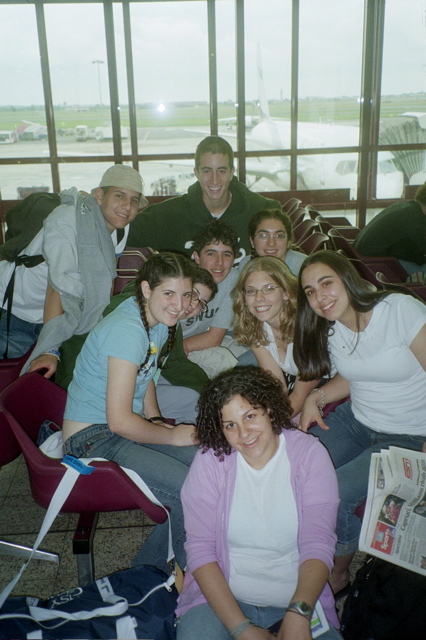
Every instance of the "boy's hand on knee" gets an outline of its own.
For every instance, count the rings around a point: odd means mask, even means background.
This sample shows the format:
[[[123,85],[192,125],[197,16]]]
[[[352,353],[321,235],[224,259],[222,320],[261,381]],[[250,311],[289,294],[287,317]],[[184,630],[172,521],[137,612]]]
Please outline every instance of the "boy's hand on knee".
[[[43,373],[44,377],[49,378],[56,372],[58,363],[58,359],[55,355],[51,354],[42,354],[34,359],[31,363],[28,369],[28,372],[38,371],[42,369],[47,369],[46,373]]]

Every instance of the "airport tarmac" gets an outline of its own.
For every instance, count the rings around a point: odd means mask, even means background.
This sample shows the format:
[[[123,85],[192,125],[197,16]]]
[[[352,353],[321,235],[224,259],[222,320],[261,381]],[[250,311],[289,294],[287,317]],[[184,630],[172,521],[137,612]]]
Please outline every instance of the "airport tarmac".
[[[46,163],[26,164],[0,165],[0,197],[5,200],[18,198],[18,187],[44,187],[49,191],[53,190],[50,166],[48,162],[49,155],[47,139],[20,141],[14,144],[0,145],[0,158],[24,158],[45,159]],[[74,135],[57,136],[58,153],[66,158],[59,166],[61,189],[69,188],[75,186],[81,190],[89,191],[98,184],[102,175],[111,162],[75,162],[72,157],[83,156],[111,156],[113,152],[112,141],[98,141],[92,138],[82,141],[76,141]],[[179,160],[170,162],[164,161],[140,162],[139,169],[144,180],[146,196],[183,194],[195,180],[192,160]],[[193,131],[189,128],[170,128],[138,129],[139,153],[144,154],[194,153],[198,143],[209,134],[208,128],[193,127]],[[253,177],[248,176],[248,186],[255,191],[271,192],[284,189],[265,177],[256,181]],[[223,127],[219,133],[235,148],[235,132]],[[123,153],[130,154],[130,139],[122,139]],[[355,212],[345,211],[345,215],[355,224]],[[236,172],[238,176],[238,165],[236,161]]]
[[[57,136],[58,154],[65,156],[68,160],[59,164],[61,188],[76,186],[80,189],[89,190],[98,184],[101,176],[111,162],[73,162],[73,156],[111,156],[113,152],[112,141],[98,141],[91,139],[79,142],[72,136]],[[208,131],[194,133],[177,129],[138,130],[139,148],[141,154],[193,153],[199,141],[208,135]],[[0,165],[0,187],[2,199],[16,199],[18,196],[17,187],[44,186],[52,191],[51,166],[47,163]],[[140,170],[145,182],[145,190],[148,195],[155,194],[160,182],[175,181],[180,184],[176,192],[185,192],[187,188],[194,180],[192,169],[192,161],[170,165],[164,162],[140,162]],[[42,158],[48,160],[49,156],[47,139],[18,141],[17,143],[0,145],[0,158]],[[131,154],[130,140],[125,138],[122,142],[124,154]]]

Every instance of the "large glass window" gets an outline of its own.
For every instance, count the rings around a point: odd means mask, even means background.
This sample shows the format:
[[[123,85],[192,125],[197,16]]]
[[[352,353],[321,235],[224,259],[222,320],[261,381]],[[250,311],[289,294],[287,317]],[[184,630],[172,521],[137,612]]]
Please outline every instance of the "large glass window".
[[[317,0],[301,0],[299,22],[299,52],[297,145],[299,149],[345,147],[358,147],[359,141],[360,101],[362,64],[363,4],[356,0],[349,0],[343,3],[338,0],[330,0],[319,12]],[[358,153],[354,151],[342,154],[299,155],[297,161],[297,189],[327,189],[334,188],[349,189],[350,199],[356,199],[358,180]]]
[[[425,0],[363,0],[329,0],[326,4],[313,0],[160,0],[114,0],[112,4],[94,0],[38,0],[34,2],[0,0],[0,186],[3,197],[16,197],[18,187],[65,188],[73,184],[86,189],[96,184],[104,168],[113,162],[137,163],[145,181],[147,194],[168,195],[184,193],[193,181],[193,154],[198,143],[213,130],[227,139],[235,150],[247,149],[237,165],[250,188],[259,191],[328,191],[342,188],[352,201],[372,183],[371,198],[400,198],[405,185],[426,181]],[[243,70],[246,119],[243,131],[237,130],[237,81]],[[367,78],[372,80],[373,112],[370,123],[361,111]],[[50,79],[41,73],[40,51],[48,50]],[[113,139],[112,119],[118,125],[116,106],[119,111],[121,145]],[[55,131],[48,131],[46,115],[54,113]],[[244,12],[244,31],[235,29]],[[360,136],[360,121],[363,126],[371,137]],[[371,61],[367,66],[362,59],[364,48]],[[117,96],[112,68],[117,69]],[[380,103],[380,123],[375,106]],[[244,58],[236,56],[236,51],[244,51]]]
[[[412,185],[423,184],[426,180],[426,153],[424,149],[426,142],[426,49],[425,45],[426,7],[424,0],[405,0],[405,2],[386,2],[384,41],[379,143],[390,145],[412,143],[422,144],[423,149],[415,150],[394,150],[390,155],[394,158],[393,163],[403,172],[405,182]]]
[[[207,2],[179,2],[131,3],[131,21],[138,142],[138,151],[141,156],[193,153],[197,143],[210,132],[207,18]],[[174,160],[167,162],[144,161],[140,168],[143,175],[147,194],[162,195],[171,195],[185,192],[189,184],[195,180],[192,173],[193,160]]]
[[[49,60],[57,139],[58,153],[68,157],[83,155],[107,155],[112,153],[112,132],[110,112],[110,105],[104,21],[102,4],[88,3],[84,5],[84,11],[81,4],[46,4],[45,13]]]
[[[290,150],[290,119],[292,44],[292,3],[272,0],[266,11],[262,0],[248,0],[245,4],[245,80],[246,102],[246,146],[248,151]],[[246,180],[251,189],[256,191],[285,190],[290,189],[290,162],[288,156],[275,155],[263,157],[249,157],[246,162]]]
[[[357,145],[359,140],[360,97],[361,87],[363,33],[363,3],[358,0],[330,0],[319,7],[317,0],[300,0],[299,35],[299,73],[298,82],[299,92],[298,115],[299,119],[298,134],[298,145],[304,148],[325,146],[330,147],[337,147]],[[307,127],[306,123],[312,123],[312,127]]]
[[[46,141],[47,133],[36,22],[36,16],[34,6],[27,5],[7,6],[0,6],[0,158],[36,157],[48,154]],[[14,189],[9,182],[5,172],[1,171],[0,186],[4,198],[9,189]],[[16,198],[16,193],[9,197]]]
[[[19,164],[17,165],[5,165],[0,167],[0,199],[9,200],[23,199],[28,194],[37,191],[52,192],[53,189],[50,164]]]

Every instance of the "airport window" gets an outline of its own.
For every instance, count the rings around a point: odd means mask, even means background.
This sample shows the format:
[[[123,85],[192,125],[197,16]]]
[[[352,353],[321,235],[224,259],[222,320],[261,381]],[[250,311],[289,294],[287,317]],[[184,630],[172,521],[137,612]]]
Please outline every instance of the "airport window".
[[[34,7],[27,4],[15,6],[10,5],[0,6],[0,84],[1,88],[0,109],[0,127],[3,138],[0,142],[0,160],[22,157],[29,158],[41,156],[46,148],[45,138],[46,134],[43,89],[39,56],[32,53],[38,50],[36,19]],[[22,175],[23,171],[6,171],[6,179],[4,166],[0,170],[2,176],[0,184],[2,198],[17,198],[14,175]],[[16,144],[19,138],[24,142],[20,145]]]
[[[301,0],[300,5],[299,30],[298,116],[298,146],[302,148],[317,147],[341,147],[356,146],[359,140],[360,101],[362,62],[363,4],[357,0],[347,0],[343,3],[338,0],[331,0],[323,6],[319,12],[317,0]]]
[[[337,163],[336,168],[336,173],[343,176],[357,171],[357,163],[354,159],[350,161],[341,161]]]
[[[45,9],[46,30],[58,153],[67,157],[75,156],[86,152],[86,144],[77,149],[75,142],[93,141],[92,150],[93,155],[111,155],[113,151],[112,142],[113,137],[111,124],[107,58],[102,5],[89,2],[83,9],[90,20],[82,20],[82,6],[76,3],[62,5],[46,4]]]
[[[420,148],[409,150],[396,149],[392,151],[397,166],[402,173],[405,184],[418,185],[426,182],[426,172],[424,147],[426,143],[426,95],[424,90],[426,83],[426,59],[425,48],[426,8],[424,0],[406,0],[403,12],[399,2],[387,2],[384,23],[383,68],[381,86],[379,145],[395,145],[407,143],[421,145]],[[404,45],[397,47],[396,42]]]
[[[144,177],[147,194],[168,195],[185,192],[193,180],[193,153],[198,142],[209,133],[223,135],[235,149],[237,172],[253,191],[313,191],[326,194],[339,189],[349,191],[348,205],[363,211],[375,201],[400,198],[406,185],[425,181],[426,110],[424,37],[425,33],[424,0],[345,0],[329,0],[326,8],[315,0],[268,0],[268,11],[263,0],[116,0],[112,3],[100,0],[14,0],[0,0],[0,77],[3,89],[0,99],[0,186],[3,199],[14,199],[28,187],[58,189],[73,186],[91,187],[105,167],[113,162],[126,162],[139,169]],[[404,47],[395,47],[395,42],[404,42]]]
[[[209,109],[209,85],[207,43],[207,21],[206,2],[183,1],[177,2],[133,3],[131,7],[131,17],[133,60],[135,75],[135,92],[137,111],[139,153],[144,155],[186,152],[192,153],[198,143],[210,130]],[[187,128],[190,135],[183,135]]]

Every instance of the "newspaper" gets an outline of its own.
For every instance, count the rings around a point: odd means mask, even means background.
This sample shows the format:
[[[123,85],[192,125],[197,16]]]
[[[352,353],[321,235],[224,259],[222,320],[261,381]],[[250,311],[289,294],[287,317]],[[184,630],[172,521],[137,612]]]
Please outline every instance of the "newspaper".
[[[359,549],[420,574],[426,577],[426,453],[391,446],[388,450],[383,450],[379,453],[373,453],[370,466],[368,493],[361,531]]]

